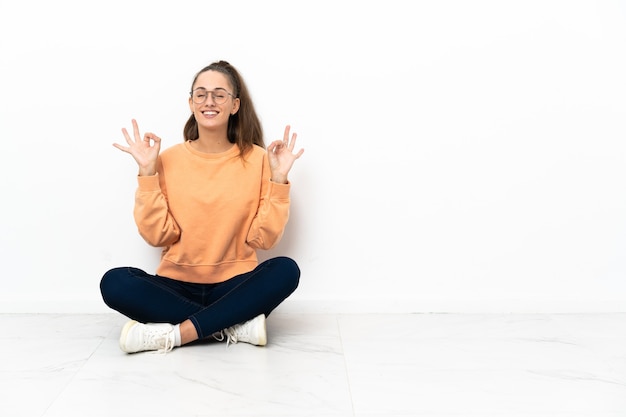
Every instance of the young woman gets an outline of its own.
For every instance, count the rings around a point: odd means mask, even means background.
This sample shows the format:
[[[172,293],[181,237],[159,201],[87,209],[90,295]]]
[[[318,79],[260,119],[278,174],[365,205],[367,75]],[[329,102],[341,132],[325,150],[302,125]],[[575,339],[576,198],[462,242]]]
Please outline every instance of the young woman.
[[[141,135],[136,121],[132,119],[133,135],[122,129],[127,145],[113,144],[117,148],[133,156],[139,169],[134,211],[134,217],[140,234],[148,244],[164,248],[155,275],[133,267],[119,267],[106,272],[101,281],[100,288],[105,304],[132,319],[121,329],[120,348],[129,353],[152,350],[166,352],[196,340],[212,336],[228,343],[245,342],[261,346],[267,344],[265,318],[298,287],[300,275],[299,266],[289,257],[275,257],[259,264],[255,250],[273,248],[281,238],[288,219],[290,203],[288,173],[305,150],[294,151],[296,136],[287,125],[282,140],[275,140],[265,147],[262,128],[246,85],[237,70],[226,61],[217,61],[199,71],[193,80],[189,100],[190,116],[184,128],[184,142],[160,152],[161,139],[153,133]]]

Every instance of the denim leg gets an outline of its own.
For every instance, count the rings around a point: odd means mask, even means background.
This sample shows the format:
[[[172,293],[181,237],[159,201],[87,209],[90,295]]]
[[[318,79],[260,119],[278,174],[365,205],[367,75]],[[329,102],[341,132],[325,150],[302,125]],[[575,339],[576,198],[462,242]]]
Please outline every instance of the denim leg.
[[[138,268],[124,267],[111,269],[102,278],[100,286],[104,302],[111,308],[132,319],[143,322],[180,324],[187,319],[191,319],[200,339],[209,336],[215,332],[251,319],[261,314],[268,315],[298,287],[300,275],[299,267],[292,259],[285,257],[276,257],[259,264],[253,271],[236,276],[219,284],[195,284],[182,282],[149,274]]]
[[[187,283],[182,283],[162,277],[151,275],[138,268],[126,267],[110,269],[101,280],[100,287],[104,302],[111,308],[130,318],[142,322],[179,324],[204,307],[201,303],[193,300],[192,296],[188,296],[182,291]],[[175,287],[180,284],[180,288]]]
[[[244,322],[261,314],[268,315],[298,287],[300,275],[299,267],[292,259],[285,257],[276,257],[268,260],[260,264],[251,272],[239,275],[216,286],[212,291],[208,306],[193,314],[189,317],[195,326],[200,338],[209,336],[215,332],[239,323]]]

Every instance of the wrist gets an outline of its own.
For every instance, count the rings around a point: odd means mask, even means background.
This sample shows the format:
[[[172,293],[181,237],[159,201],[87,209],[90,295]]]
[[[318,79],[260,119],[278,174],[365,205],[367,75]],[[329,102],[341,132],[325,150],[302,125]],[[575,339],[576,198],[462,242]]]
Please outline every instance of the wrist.
[[[138,175],[141,176],[152,176],[156,174],[156,170],[152,169],[141,169],[140,167]]]

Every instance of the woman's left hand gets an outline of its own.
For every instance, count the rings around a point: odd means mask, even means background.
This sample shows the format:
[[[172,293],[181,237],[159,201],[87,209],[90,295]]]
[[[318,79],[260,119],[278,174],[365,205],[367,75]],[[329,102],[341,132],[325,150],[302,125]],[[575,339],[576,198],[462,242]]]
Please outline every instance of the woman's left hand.
[[[296,141],[297,134],[293,133],[290,138],[290,127],[288,124],[285,128],[283,140],[277,140],[272,142],[267,148],[269,161],[271,172],[271,179],[273,182],[286,184],[288,181],[288,174],[294,163],[303,153],[305,149],[300,149],[297,153],[293,153]]]

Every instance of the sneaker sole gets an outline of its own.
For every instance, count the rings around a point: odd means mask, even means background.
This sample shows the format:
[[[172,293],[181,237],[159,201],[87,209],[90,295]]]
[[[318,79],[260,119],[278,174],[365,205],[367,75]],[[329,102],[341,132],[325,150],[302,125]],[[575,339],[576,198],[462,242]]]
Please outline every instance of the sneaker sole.
[[[121,333],[119,343],[121,350],[127,353],[135,353],[127,349],[126,344],[127,337],[129,330],[139,322],[132,320],[128,322],[124,325],[124,326]]]
[[[265,346],[267,343],[266,328],[266,324],[265,315],[261,313],[259,320],[263,323],[259,323],[262,330],[262,334],[259,334],[257,346]]]

